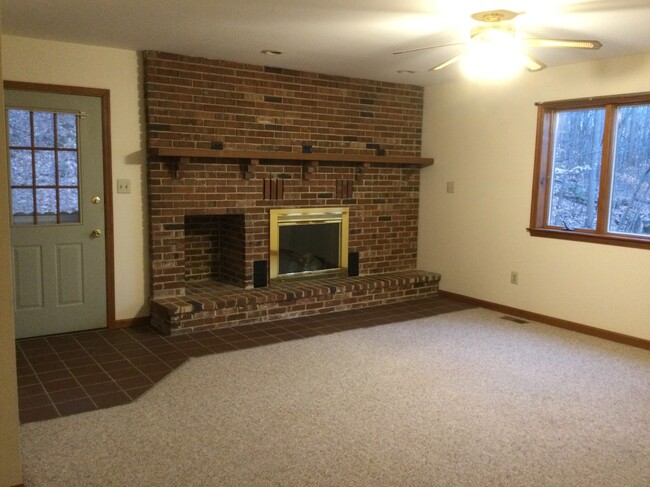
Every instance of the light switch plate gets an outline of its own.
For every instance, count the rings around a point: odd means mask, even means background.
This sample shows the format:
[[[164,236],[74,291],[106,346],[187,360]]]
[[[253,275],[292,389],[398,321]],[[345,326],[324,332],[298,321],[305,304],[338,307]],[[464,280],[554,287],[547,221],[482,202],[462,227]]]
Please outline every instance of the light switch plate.
[[[131,192],[131,183],[129,179],[118,179],[117,182],[117,193],[120,193],[127,194]]]

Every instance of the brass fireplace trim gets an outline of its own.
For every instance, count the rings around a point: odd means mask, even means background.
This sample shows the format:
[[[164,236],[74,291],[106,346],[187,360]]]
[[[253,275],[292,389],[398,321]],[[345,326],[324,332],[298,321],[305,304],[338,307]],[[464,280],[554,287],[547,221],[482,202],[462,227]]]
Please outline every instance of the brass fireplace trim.
[[[331,274],[347,274],[348,266],[349,211],[349,207],[321,207],[319,208],[290,208],[270,209],[269,269],[270,279],[330,275]],[[279,275],[279,227],[286,225],[310,224],[340,223],[339,267],[334,269],[328,269],[320,271],[311,271]]]

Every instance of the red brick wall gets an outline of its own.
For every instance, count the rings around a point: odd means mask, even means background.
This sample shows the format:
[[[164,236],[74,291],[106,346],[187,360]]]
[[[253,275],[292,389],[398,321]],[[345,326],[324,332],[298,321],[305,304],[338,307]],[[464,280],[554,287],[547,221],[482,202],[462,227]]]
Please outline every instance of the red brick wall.
[[[250,288],[254,260],[268,260],[268,208],[281,207],[346,206],[350,207],[350,252],[360,252],[360,272],[365,275],[415,269],[416,257],[419,183],[419,168],[384,164],[355,165],[343,163],[322,163],[312,170],[298,162],[261,163],[245,178],[242,164],[195,160],[180,172],[180,179],[173,179],[170,161],[159,158],[150,150],[148,172],[153,298],[184,293],[186,279],[214,277]],[[420,156],[422,88],[418,87],[292,71],[153,52],[145,53],[145,95],[148,149],[167,147],[210,148],[212,140],[224,142],[224,150],[267,150],[300,152],[304,141],[314,146],[314,152],[357,154],[375,154],[365,144],[379,144],[389,155]],[[242,215],[243,225],[235,236],[223,236],[224,221],[208,217],[206,228],[201,229],[195,215]],[[267,182],[280,180],[284,183],[282,199],[273,199],[264,189]],[[243,270],[229,268],[237,260],[244,260]],[[244,245],[238,254],[237,246],[243,239]],[[217,257],[209,252],[217,249]]]
[[[366,148],[366,144],[378,144],[391,155],[420,156],[423,87],[341,77],[183,56],[149,51],[144,54],[145,93],[147,110],[147,141],[150,148],[173,147],[210,149],[212,141],[223,141],[225,150],[256,150],[299,151],[303,141],[313,145],[315,151],[357,154],[374,152]]]

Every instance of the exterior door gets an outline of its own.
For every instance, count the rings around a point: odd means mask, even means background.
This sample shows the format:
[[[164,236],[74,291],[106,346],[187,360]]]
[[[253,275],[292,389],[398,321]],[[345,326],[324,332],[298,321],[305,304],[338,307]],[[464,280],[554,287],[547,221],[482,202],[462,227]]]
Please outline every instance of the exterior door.
[[[8,135],[11,205],[11,229],[16,337],[20,338],[107,327],[104,197],[101,99],[96,97],[29,91],[5,90]]]

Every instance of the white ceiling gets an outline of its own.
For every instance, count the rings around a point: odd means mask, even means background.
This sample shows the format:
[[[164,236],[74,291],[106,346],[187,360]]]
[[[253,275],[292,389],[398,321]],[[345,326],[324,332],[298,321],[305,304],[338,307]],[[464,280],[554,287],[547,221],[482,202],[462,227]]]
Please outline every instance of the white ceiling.
[[[526,13],[515,19],[517,26],[532,37],[549,37],[569,39],[598,39],[604,46],[598,51],[543,49],[530,49],[529,53],[549,66],[573,63],[650,51],[650,0],[277,0],[0,0],[3,33],[15,35],[138,50],[157,50],[204,57],[369,79],[424,85],[450,80],[459,75],[457,65],[438,72],[428,72],[429,68],[460,52],[462,47],[447,47],[394,56],[392,51],[464,41],[471,25],[470,13],[494,9],[507,9]],[[284,55],[272,57],[261,54],[262,49],[280,50]],[[399,69],[414,70],[416,74],[397,74]]]

